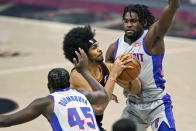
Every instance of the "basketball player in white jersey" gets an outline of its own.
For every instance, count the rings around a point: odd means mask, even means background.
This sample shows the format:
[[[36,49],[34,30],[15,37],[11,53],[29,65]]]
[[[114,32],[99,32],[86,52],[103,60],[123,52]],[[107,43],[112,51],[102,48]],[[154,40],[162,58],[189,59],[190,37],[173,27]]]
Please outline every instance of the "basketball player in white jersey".
[[[125,34],[119,38],[116,42],[112,43],[108,49],[106,55],[106,62],[113,62],[120,55],[126,53],[133,53],[140,60],[141,64],[141,72],[139,76],[139,80],[141,81],[142,89],[141,94],[137,95],[134,95],[125,91],[124,94],[127,98],[127,105],[122,114],[121,118],[128,118],[134,120],[138,124],[147,128],[150,124],[154,131],[176,131],[175,122],[172,111],[172,103],[169,94],[165,90],[165,79],[163,75],[162,64],[163,59],[165,50],[164,41],[164,37],[169,29],[172,23],[177,10],[180,4],[180,0],[168,0],[168,5],[164,8],[162,13],[160,17],[156,22],[154,17],[145,5],[129,5],[124,9],[123,18],[123,25]]]
[[[69,88],[70,83],[69,82],[69,73],[65,69],[61,68],[56,68],[50,71],[48,75],[48,88],[51,94],[48,96],[34,100],[32,103],[22,110],[13,114],[9,115],[0,115],[0,127],[7,127],[15,125],[24,123],[32,120],[36,118],[42,114],[50,123],[54,131],[77,131],[81,130],[86,131],[100,131],[96,121],[93,109],[90,104],[100,104],[104,103],[108,101],[108,97],[107,93],[100,83],[96,80],[88,73],[87,69],[88,59],[86,55],[83,50],[79,48],[80,54],[76,51],[78,59],[78,63],[75,58],[73,59],[75,66],[76,70],[87,80],[93,91],[94,92],[83,91],[83,92]],[[128,68],[124,64],[128,62],[124,56],[124,60],[118,59],[114,65],[115,69],[111,73],[118,76],[124,68]],[[107,84],[114,86],[115,83],[111,81],[111,82]]]

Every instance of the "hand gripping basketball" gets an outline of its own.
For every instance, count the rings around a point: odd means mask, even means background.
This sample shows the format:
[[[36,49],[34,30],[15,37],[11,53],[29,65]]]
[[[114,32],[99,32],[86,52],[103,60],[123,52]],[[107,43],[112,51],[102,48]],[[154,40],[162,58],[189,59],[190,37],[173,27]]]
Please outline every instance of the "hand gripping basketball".
[[[127,59],[131,59],[131,61],[124,65],[132,66],[131,67],[133,68],[128,68],[124,69],[118,78],[123,81],[131,81],[136,79],[136,78],[139,74],[141,70],[141,66],[140,62],[137,58],[137,57],[130,53],[126,53],[128,54],[123,54],[128,56]]]

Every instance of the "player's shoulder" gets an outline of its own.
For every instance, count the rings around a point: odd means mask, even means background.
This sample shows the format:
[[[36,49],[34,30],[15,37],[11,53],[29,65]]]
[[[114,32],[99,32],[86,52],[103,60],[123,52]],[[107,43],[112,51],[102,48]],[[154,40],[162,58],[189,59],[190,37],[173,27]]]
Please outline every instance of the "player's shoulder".
[[[113,60],[114,55],[116,48],[117,41],[116,41],[112,43],[111,43],[108,48],[106,52],[105,58],[107,63],[108,62],[110,61],[111,63]]]
[[[83,76],[79,73],[78,73],[76,69],[73,69],[70,74],[70,88],[75,89],[84,90],[88,87],[89,87],[88,83]]]
[[[83,77],[79,72],[78,73],[76,69],[73,69],[70,74],[70,80],[75,81],[77,81],[79,79],[83,78]]]
[[[34,101],[36,101],[43,104],[49,104],[53,101],[50,96],[46,96],[44,97],[38,98]]]

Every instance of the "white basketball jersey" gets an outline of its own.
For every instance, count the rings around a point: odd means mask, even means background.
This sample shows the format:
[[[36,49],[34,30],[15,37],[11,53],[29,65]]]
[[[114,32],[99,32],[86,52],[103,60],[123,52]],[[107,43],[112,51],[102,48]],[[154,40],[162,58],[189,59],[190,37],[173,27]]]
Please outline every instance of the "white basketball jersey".
[[[49,95],[49,96],[53,98],[54,102],[54,109],[52,117],[50,121],[50,123],[54,131],[81,131],[79,130],[88,131],[99,131],[95,117],[94,111],[86,97],[81,93],[76,90],[70,89],[71,88],[66,88],[66,91],[62,90],[59,90]]]
[[[125,96],[127,96],[128,97],[130,101],[138,102],[139,103],[147,101],[153,101],[153,100],[162,98],[163,95],[165,95],[165,90],[164,92],[165,85],[164,85],[166,81],[165,80],[163,76],[162,67],[162,62],[164,55],[165,54],[157,55],[153,55],[148,52],[147,51],[145,47],[144,39],[148,31],[149,30],[145,30],[141,37],[137,40],[131,44],[126,43],[124,40],[124,35],[119,38],[116,45],[116,48],[114,56],[115,60],[119,55],[126,53],[131,53],[135,55],[139,60],[141,64],[141,71],[138,77],[140,80],[142,84],[142,93],[139,95],[135,95],[129,94],[126,92],[124,92]]]

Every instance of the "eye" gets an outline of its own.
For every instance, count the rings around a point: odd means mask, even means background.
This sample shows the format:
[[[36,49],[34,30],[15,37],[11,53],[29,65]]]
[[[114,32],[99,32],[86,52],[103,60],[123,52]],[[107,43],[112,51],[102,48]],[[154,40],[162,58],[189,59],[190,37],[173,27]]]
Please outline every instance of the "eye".
[[[132,19],[131,22],[133,23],[137,23],[138,21],[138,19]]]
[[[128,23],[129,20],[125,19],[123,19],[124,23]]]

